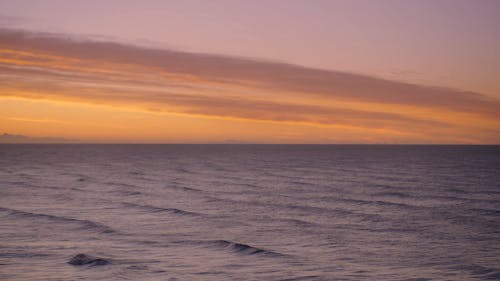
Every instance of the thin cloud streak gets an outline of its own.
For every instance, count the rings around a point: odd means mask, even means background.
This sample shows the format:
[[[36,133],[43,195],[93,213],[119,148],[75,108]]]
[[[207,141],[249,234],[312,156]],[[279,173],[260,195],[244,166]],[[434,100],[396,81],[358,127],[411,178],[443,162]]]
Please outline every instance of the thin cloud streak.
[[[21,135],[16,135],[5,133],[1,134],[0,135],[0,144],[6,144],[29,143],[70,143],[81,142],[77,140],[72,140],[63,138],[45,137],[36,137]]]
[[[230,117],[254,120],[265,120],[326,125],[345,125],[372,128],[389,128],[403,132],[410,130],[423,134],[441,127],[455,128],[464,131],[480,131],[489,137],[500,141],[500,133],[494,127],[500,124],[500,102],[482,94],[444,88],[438,88],[392,81],[356,74],[308,68],[289,64],[216,55],[190,53],[146,48],[111,42],[98,42],[86,40],[69,39],[59,35],[4,29],[0,29],[0,95],[59,99],[64,100],[139,106],[148,110],[219,117]],[[416,114],[428,111],[428,115]]]
[[[7,117],[4,119],[10,120],[26,122],[41,123],[51,123],[66,124],[70,124],[70,122],[66,122],[61,120],[45,119],[35,119],[31,118],[15,117]]]

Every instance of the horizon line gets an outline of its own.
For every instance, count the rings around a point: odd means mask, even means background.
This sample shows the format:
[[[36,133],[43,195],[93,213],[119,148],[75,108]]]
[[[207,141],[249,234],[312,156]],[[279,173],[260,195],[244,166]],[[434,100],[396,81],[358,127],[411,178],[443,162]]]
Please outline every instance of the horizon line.
[[[219,142],[209,143],[187,143],[147,142],[0,142],[0,145],[236,145],[257,145],[270,146],[274,145],[285,146],[500,146],[500,143],[496,144],[478,144],[456,143],[229,143]]]

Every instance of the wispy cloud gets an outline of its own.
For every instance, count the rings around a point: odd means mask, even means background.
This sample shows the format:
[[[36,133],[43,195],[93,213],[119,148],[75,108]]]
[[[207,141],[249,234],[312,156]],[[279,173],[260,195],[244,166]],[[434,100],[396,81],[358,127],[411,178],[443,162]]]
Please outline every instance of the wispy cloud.
[[[21,135],[17,135],[5,133],[1,134],[0,135],[0,143],[13,143],[11,144],[20,143],[67,143],[72,142],[70,143],[78,142],[80,141],[75,140],[71,140],[63,138],[45,137],[36,137]]]
[[[32,118],[14,117],[7,117],[3,119],[9,120],[25,122],[36,123],[48,123],[65,124],[69,124],[69,122],[61,121],[63,120],[45,119],[36,119]]]
[[[6,14],[0,14],[0,24],[5,25],[10,25],[22,23],[27,21],[27,19],[22,17],[5,15]]]
[[[479,139],[500,141],[500,101],[481,94],[453,89],[431,87],[381,79],[364,75],[317,69],[277,62],[207,54],[198,54],[133,46],[112,42],[99,42],[50,34],[4,29],[0,30],[0,95],[55,99],[138,107],[145,110],[253,120],[268,120],[276,122],[295,122],[321,126],[342,125],[364,128],[377,128],[425,134],[444,128],[451,128],[464,134],[476,133]]]

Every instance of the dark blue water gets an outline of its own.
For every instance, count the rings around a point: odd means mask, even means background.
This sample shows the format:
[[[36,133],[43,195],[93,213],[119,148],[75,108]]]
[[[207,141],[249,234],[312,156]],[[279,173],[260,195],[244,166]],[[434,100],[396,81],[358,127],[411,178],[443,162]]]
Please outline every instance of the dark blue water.
[[[500,280],[500,146],[363,146],[223,145],[0,145],[0,280]],[[103,262],[68,263],[76,254],[86,254]]]

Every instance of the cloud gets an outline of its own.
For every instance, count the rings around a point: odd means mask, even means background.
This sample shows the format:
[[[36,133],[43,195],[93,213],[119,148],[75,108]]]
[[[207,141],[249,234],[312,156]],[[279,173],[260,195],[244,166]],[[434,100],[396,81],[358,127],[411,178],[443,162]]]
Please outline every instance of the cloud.
[[[22,23],[28,21],[28,19],[26,18],[16,16],[12,16],[1,14],[0,15],[0,24],[6,25],[10,25]]]
[[[6,120],[20,121],[24,122],[37,123],[49,123],[64,124],[68,124],[68,122],[63,121],[59,120],[49,119],[36,119],[32,118],[14,117],[5,117]]]
[[[33,137],[22,135],[16,135],[5,133],[0,135],[0,143],[7,144],[12,143],[10,144],[21,143],[73,143],[78,141],[63,138],[43,137]]]
[[[39,98],[49,98],[140,107],[147,110],[254,120],[267,120],[279,122],[295,122],[322,125],[345,125],[372,128],[390,128],[402,131],[411,130],[424,133],[431,128],[450,127],[486,131],[495,138],[500,138],[498,130],[494,128],[500,124],[500,101],[482,94],[446,88],[440,88],[393,81],[357,74],[317,69],[277,62],[209,54],[199,54],[134,46],[113,42],[100,42],[62,35],[5,29],[0,30],[0,95]]]

